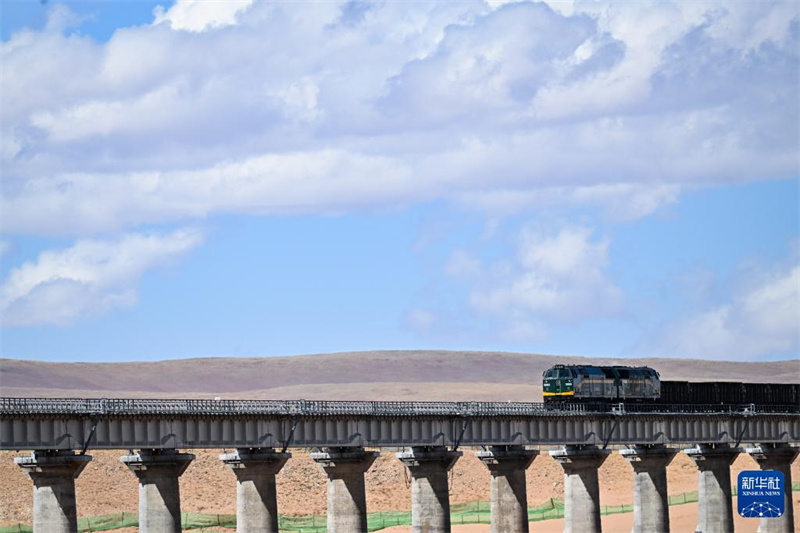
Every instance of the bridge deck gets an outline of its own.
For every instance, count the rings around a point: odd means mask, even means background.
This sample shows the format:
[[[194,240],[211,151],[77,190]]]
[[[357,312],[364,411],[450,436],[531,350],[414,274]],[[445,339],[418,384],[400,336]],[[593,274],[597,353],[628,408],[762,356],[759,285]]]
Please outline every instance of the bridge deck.
[[[369,447],[515,445],[596,445],[800,442],[800,414],[795,406],[771,409],[772,413],[759,406],[658,406],[624,405],[611,410],[608,405],[581,405],[555,411],[540,403],[504,402],[359,402],[224,400],[40,399],[0,398],[0,449],[82,449],[87,447],[112,449],[143,448],[189,448],[365,446]]]

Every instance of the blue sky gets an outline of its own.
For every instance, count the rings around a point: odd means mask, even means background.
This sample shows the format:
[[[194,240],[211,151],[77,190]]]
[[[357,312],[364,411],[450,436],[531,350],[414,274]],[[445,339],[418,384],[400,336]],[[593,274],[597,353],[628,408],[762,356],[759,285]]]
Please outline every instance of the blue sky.
[[[800,211],[798,105],[800,9],[796,3],[372,2],[9,2],[2,3],[0,245],[0,351],[3,357],[64,361],[148,360],[205,356],[259,356],[383,349],[491,350],[620,357],[649,356],[745,360],[797,359],[800,342]]]

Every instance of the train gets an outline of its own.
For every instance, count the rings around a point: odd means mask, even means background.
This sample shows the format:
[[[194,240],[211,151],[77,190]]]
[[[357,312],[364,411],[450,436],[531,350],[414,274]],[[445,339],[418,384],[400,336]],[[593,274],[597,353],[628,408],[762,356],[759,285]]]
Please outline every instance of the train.
[[[800,384],[745,383],[739,382],[709,382],[661,381],[659,372],[650,367],[574,365],[559,365],[550,367],[543,372],[543,400],[547,405],[583,403],[615,403],[671,405],[745,405],[800,407]]]

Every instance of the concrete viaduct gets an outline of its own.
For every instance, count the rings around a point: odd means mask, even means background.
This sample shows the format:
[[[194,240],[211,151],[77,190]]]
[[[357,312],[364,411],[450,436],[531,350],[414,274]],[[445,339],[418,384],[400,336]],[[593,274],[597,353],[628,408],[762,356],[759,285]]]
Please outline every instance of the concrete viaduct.
[[[319,448],[312,456],[328,475],[328,532],[367,532],[364,475],[379,454],[374,448],[404,448],[396,457],[408,467],[412,480],[412,531],[438,533],[451,531],[447,474],[461,455],[460,446],[481,447],[477,455],[491,472],[491,532],[528,532],[525,471],[539,452],[527,447],[550,447],[549,454],[563,467],[565,476],[565,531],[579,533],[600,532],[598,469],[615,446],[634,468],[634,533],[669,532],[666,467],[681,449],[699,466],[699,517],[697,531],[709,533],[734,531],[730,466],[739,453],[750,453],[763,469],[783,471],[786,482],[786,512],[782,518],[761,519],[760,532],[793,532],[790,465],[800,450],[800,414],[797,406],[765,412],[755,406],[665,406],[656,412],[644,406],[579,406],[554,411],[539,403],[357,402],[197,400],[48,399],[0,398],[0,450],[33,450],[32,456],[14,459],[34,482],[34,532],[73,533],[77,528],[74,480],[91,459],[85,452],[91,448],[138,450],[120,458],[140,480],[140,531],[145,533],[180,532],[179,478],[195,456],[178,450],[202,448],[237,448],[237,452],[220,456],[237,478],[237,532],[278,532],[278,517],[275,476],[290,457],[289,448]]]

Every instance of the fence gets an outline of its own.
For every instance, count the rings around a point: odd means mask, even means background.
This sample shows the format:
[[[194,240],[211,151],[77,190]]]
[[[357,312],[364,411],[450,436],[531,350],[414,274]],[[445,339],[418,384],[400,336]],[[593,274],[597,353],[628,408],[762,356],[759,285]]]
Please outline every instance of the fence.
[[[84,533],[104,531],[133,526],[138,526],[138,513],[124,512],[93,517],[86,517],[78,520],[78,531]],[[451,505],[451,524],[489,524],[491,520],[490,506],[489,502],[478,501]],[[326,515],[280,516],[279,518],[279,529],[288,533],[327,533]],[[184,529],[221,528],[232,529],[236,527],[236,515],[182,513],[182,524]],[[411,511],[380,511],[368,513],[368,531],[376,531],[396,525],[411,525]],[[543,504],[528,509],[529,522],[561,518],[564,518],[564,503],[562,499],[552,498]],[[667,497],[670,506],[698,502],[698,491],[692,491]],[[633,512],[633,504],[623,504],[615,506],[601,506],[601,515]],[[30,525],[17,524],[0,527],[0,533],[33,533]],[[792,484],[792,492],[800,492],[800,480]],[[737,496],[737,488],[733,486],[733,496]]]

